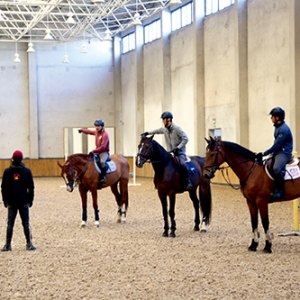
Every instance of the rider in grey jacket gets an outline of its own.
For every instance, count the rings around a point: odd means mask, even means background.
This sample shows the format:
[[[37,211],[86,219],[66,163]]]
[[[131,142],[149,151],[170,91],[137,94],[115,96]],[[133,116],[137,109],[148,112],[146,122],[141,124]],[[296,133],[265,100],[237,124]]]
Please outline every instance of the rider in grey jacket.
[[[186,145],[188,141],[188,138],[185,132],[181,128],[181,127],[177,125],[172,122],[173,116],[171,112],[165,112],[160,116],[163,121],[164,127],[159,128],[144,133],[141,135],[158,134],[164,134],[167,150],[167,151],[172,152],[178,159],[178,161],[181,166],[184,173],[186,185],[186,189],[189,190],[192,188],[192,184],[189,178],[188,171],[186,164]]]

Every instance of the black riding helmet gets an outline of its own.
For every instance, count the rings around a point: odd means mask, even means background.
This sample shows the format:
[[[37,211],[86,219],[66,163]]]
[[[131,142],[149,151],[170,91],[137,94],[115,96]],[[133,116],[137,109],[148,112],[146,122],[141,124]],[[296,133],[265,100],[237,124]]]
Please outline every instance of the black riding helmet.
[[[165,111],[167,112],[164,112],[162,113],[161,118],[162,119],[168,118],[173,119],[173,116],[171,112]]]
[[[274,116],[279,116],[282,121],[285,119],[285,112],[283,108],[279,107],[277,107],[273,108],[270,112],[269,115]]]
[[[95,119],[94,126],[100,126],[104,127],[104,121],[100,119],[96,120]]]

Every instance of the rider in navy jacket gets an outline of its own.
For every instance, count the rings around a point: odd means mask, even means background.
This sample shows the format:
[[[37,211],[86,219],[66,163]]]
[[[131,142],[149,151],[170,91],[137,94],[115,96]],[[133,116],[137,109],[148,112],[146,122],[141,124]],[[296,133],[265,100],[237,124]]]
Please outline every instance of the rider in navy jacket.
[[[280,107],[275,107],[270,111],[271,119],[274,124],[275,129],[274,134],[274,143],[272,147],[262,153],[263,157],[265,155],[272,154],[274,158],[274,162],[273,169],[275,176],[275,182],[274,191],[271,195],[273,199],[284,199],[284,183],[285,165],[288,163],[292,156],[293,144],[293,138],[292,133],[288,125],[284,122],[285,115],[285,111]]]

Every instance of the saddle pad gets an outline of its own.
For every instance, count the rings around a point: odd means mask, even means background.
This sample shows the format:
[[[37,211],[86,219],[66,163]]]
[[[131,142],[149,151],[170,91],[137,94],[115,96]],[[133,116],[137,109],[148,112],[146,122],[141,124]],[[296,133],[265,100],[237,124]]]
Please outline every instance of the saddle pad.
[[[284,180],[289,180],[296,179],[300,177],[300,171],[298,165],[290,164],[292,165],[286,165],[285,171],[286,169]],[[265,170],[267,174],[270,179],[274,180],[274,179],[269,172],[267,168],[267,164],[265,164]]]
[[[112,173],[112,172],[116,171],[116,166],[114,162],[115,161],[109,160],[111,161],[107,161],[106,164],[108,165],[108,169],[106,173],[109,174],[107,173]],[[99,171],[97,172],[101,174],[101,171],[98,166],[95,160],[94,159],[94,163],[96,170]]]

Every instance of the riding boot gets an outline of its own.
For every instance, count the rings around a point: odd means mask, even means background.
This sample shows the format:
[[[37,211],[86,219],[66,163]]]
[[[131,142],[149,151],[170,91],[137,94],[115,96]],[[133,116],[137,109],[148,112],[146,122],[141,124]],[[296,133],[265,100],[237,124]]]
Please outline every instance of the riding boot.
[[[283,172],[279,172],[279,174],[275,175],[274,182],[274,189],[273,193],[271,193],[272,198],[275,199],[284,199],[284,174]]]
[[[106,163],[103,169],[101,166],[101,170],[102,178],[100,182],[102,183],[106,183],[106,175],[107,167]]]
[[[32,251],[37,249],[36,248],[32,243],[31,231],[29,226],[27,227],[28,226],[24,227],[24,232],[26,239],[26,250]]]
[[[186,185],[186,189],[189,190],[191,190],[193,186],[189,178],[189,174],[187,165],[185,165],[187,164],[183,165],[183,173],[185,178],[184,179]]]
[[[12,251],[11,243],[13,232],[13,227],[9,226],[7,226],[6,237],[6,243],[1,250],[3,252],[8,251]]]

